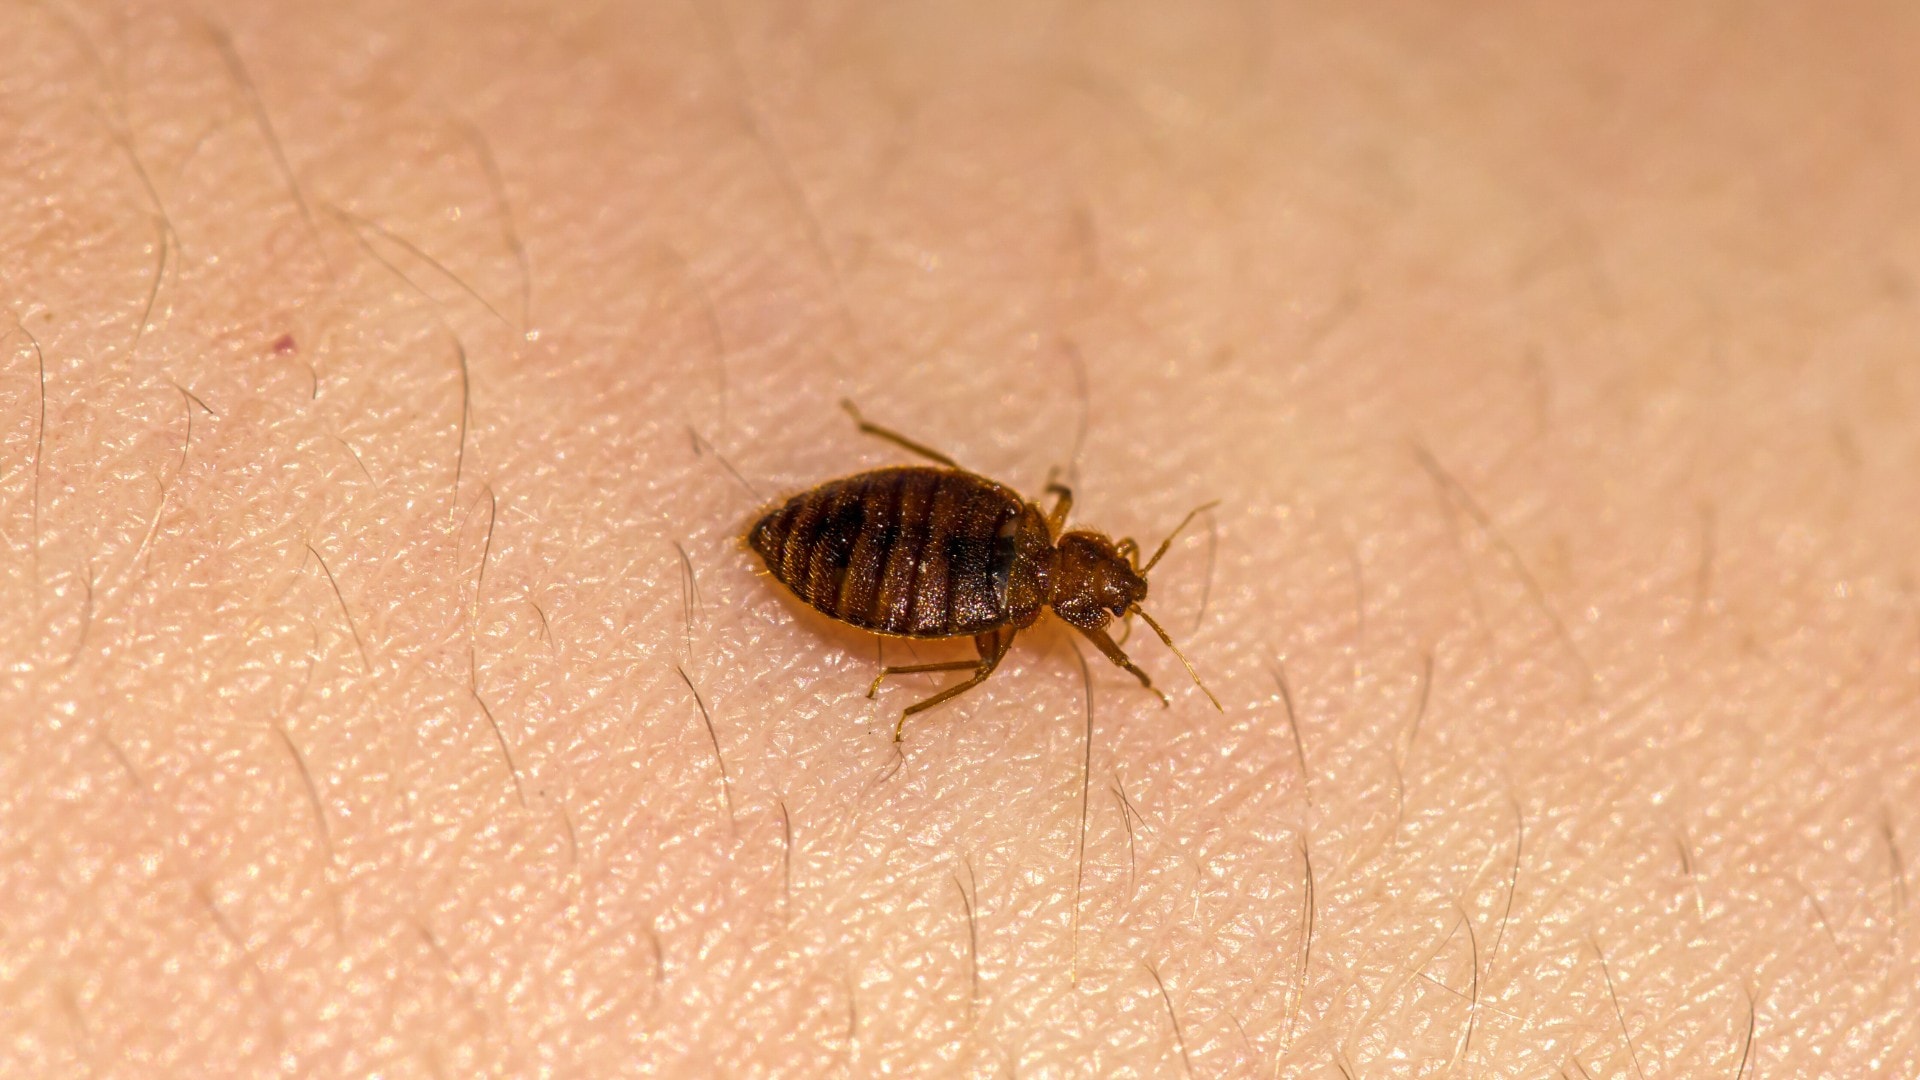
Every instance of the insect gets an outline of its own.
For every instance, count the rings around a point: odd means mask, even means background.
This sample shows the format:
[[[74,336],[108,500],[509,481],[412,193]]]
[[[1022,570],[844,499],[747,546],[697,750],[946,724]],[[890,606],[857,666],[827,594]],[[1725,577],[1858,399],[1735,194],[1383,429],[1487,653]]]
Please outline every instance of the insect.
[[[835,619],[882,635],[926,639],[973,637],[978,659],[884,667],[867,691],[870,699],[890,676],[972,669],[972,676],[904,709],[894,737],[900,742],[907,717],[944,703],[984,682],[998,666],[1017,634],[1033,625],[1047,607],[1167,704],[1167,699],[1106,631],[1111,620],[1137,613],[1179,659],[1217,710],[1220,705],[1162,627],[1139,606],[1149,592],[1146,577],[1184,527],[1211,503],[1190,513],[1143,565],[1137,542],[1087,530],[1062,531],[1074,499],[1068,487],[1050,481],[1045,488],[1054,505],[1045,511],[1010,488],[964,468],[944,454],[865,420],[850,401],[841,403],[861,430],[938,464],[881,468],[821,484],[764,513],[747,532],[746,541],[780,582],[813,608]]]

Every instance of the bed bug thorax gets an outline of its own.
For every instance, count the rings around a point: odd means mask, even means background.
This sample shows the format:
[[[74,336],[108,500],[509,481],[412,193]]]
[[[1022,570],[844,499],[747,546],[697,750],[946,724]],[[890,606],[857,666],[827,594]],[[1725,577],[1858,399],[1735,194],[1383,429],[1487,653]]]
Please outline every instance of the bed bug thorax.
[[[887,676],[972,669],[973,676],[905,709],[894,734],[899,741],[907,717],[942,703],[983,682],[998,665],[1018,632],[1032,625],[1047,607],[1165,702],[1165,698],[1106,632],[1111,620],[1137,614],[1175,654],[1216,709],[1221,707],[1161,626],[1140,606],[1148,591],[1147,576],[1183,528],[1207,505],[1189,513],[1143,565],[1137,543],[1088,530],[1063,531],[1073,501],[1070,489],[1054,482],[1046,486],[1054,504],[1046,512],[1011,489],[963,468],[946,455],[864,420],[850,402],[841,403],[862,430],[938,464],[883,468],[823,483],[761,514],[745,538],[776,578],[807,604],[833,618],[882,635],[932,639],[973,636],[978,659],[883,668],[868,691],[871,698]]]

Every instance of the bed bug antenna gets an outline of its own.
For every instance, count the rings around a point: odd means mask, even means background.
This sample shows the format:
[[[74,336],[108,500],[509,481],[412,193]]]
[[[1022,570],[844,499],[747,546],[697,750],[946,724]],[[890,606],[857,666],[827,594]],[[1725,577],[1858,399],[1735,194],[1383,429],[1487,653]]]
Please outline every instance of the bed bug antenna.
[[[1136,605],[1130,611],[1138,614],[1161,639],[1186,668],[1192,679],[1218,711],[1224,712],[1222,705],[1201,680],[1192,664],[1178,648],[1164,629],[1142,608]]]
[[[1168,535],[1145,565],[1139,568],[1139,573],[1145,575],[1168,551],[1172,542],[1196,516],[1219,505],[1219,500],[1215,500],[1194,508]],[[1163,639],[1167,636],[1162,632]]]

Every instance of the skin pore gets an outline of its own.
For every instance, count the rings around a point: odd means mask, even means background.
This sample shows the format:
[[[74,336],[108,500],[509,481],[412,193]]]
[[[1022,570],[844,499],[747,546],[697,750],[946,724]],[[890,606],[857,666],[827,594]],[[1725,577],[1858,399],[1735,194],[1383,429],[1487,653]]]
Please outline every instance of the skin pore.
[[[916,4],[296,5],[233,1],[201,6],[13,3],[0,44],[0,277],[8,310],[0,404],[0,1075],[1889,1076],[1920,1073],[1920,981],[1912,857],[1920,841],[1920,636],[1909,490],[1920,459],[1913,170],[1920,159],[1910,8],[1623,5]],[[970,647],[886,645],[806,611],[759,572],[739,533],[773,498],[903,455],[852,430],[838,400],[1035,497],[1057,465],[1075,484],[1074,521],[1151,547],[1194,505],[1220,503],[1154,570],[1148,603],[1226,707],[1217,714],[1144,627],[1125,643],[1171,708],[1043,618],[981,688],[890,733],[900,710],[951,677],[903,677],[864,697],[877,664],[954,659]]]

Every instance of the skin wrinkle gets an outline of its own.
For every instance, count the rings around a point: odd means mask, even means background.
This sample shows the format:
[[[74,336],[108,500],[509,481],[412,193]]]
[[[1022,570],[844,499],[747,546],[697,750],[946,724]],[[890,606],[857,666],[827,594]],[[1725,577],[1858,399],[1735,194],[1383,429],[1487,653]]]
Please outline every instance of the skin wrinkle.
[[[219,1],[204,14],[82,6],[0,41],[0,278],[20,326],[0,375],[0,604],[22,613],[0,652],[0,900],[0,1075],[716,1074],[1351,1075],[1920,1074],[1920,978],[1905,857],[1920,832],[1907,484],[1920,461],[1911,297],[1888,285],[1920,262],[1896,180],[1913,167],[1909,13],[1728,9],[1712,34],[1661,6],[1276,9],[1104,5],[639,5],[542,13]],[[1026,491],[1067,451],[1078,523],[1139,537],[1216,498],[1217,534],[1155,570],[1155,600],[1207,608],[1186,648],[1228,714],[1184,686],[1167,711],[1097,664],[1089,720],[1062,628],[1043,619],[984,687],[890,736],[902,699],[867,703],[868,640],[784,600],[738,543],[754,511],[816,479],[901,461],[848,430],[842,395]],[[699,294],[698,318],[652,295],[661,250]],[[1143,634],[1134,658],[1172,691],[1179,662]]]

